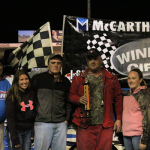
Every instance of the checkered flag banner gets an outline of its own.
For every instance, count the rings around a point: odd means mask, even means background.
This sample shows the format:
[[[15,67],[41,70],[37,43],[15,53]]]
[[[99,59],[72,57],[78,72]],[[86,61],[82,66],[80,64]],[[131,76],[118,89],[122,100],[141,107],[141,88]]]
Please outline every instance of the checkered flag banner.
[[[25,70],[38,67],[47,66],[48,64],[48,58],[51,53],[53,53],[52,45],[51,32],[50,28],[50,24],[48,21],[47,23],[40,27],[33,35],[28,38],[26,42],[25,42],[19,47],[13,51],[12,52],[9,56],[8,61],[12,67],[16,70],[25,69]]]
[[[97,34],[94,35],[92,39],[88,39],[87,42],[87,50],[90,50],[91,48],[95,48],[99,51],[101,52],[101,57],[103,61],[104,66],[108,71],[112,71],[113,70],[113,66],[111,66],[110,59],[111,55],[115,52],[116,48],[116,47],[111,45],[112,42],[111,39],[108,38],[106,33],[102,33],[104,34],[101,36],[100,36]]]

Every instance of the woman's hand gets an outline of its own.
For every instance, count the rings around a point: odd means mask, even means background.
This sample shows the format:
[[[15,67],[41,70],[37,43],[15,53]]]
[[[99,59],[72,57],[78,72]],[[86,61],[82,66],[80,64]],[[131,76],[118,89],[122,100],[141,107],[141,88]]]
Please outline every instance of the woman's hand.
[[[65,123],[68,124],[68,122],[69,121],[65,120]]]
[[[144,144],[141,144],[140,142],[139,147],[140,150],[144,150],[148,147]]]
[[[18,147],[19,149],[21,145],[19,144],[17,145],[15,145],[16,150]]]
[[[31,146],[35,145],[34,144],[34,137],[31,137]]]

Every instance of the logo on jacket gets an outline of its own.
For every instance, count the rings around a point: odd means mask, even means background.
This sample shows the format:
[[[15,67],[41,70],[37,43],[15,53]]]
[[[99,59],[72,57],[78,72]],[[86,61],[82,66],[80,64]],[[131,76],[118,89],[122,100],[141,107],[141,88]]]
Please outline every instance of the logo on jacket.
[[[33,110],[34,106],[33,108],[33,101],[29,100],[28,99],[29,103],[29,104],[24,105],[26,104],[23,102],[20,103],[21,107],[22,105],[21,111],[26,111],[26,107],[30,107],[30,110]]]
[[[7,91],[0,90],[0,100],[4,100],[6,97]]]

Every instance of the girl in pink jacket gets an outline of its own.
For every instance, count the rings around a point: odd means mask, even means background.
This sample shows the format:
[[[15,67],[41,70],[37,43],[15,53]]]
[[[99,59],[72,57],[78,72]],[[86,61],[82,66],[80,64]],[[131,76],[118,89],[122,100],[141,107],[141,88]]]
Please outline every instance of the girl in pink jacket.
[[[150,94],[147,88],[146,84],[143,79],[143,75],[141,71],[138,69],[134,69],[129,72],[127,81],[130,88],[130,89],[126,94],[124,97],[123,102],[123,109],[122,124],[123,122],[122,130],[123,132],[125,149],[128,150],[142,150],[146,149],[148,143],[150,132],[150,128],[149,130],[150,122],[149,124],[150,118],[150,111],[147,109],[150,109]]]

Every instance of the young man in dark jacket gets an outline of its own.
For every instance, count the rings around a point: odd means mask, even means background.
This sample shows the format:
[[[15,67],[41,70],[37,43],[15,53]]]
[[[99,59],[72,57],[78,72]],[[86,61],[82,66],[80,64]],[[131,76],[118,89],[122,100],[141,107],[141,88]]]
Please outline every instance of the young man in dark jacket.
[[[87,62],[88,68],[83,72],[79,75],[76,75],[73,79],[69,95],[69,100],[78,107],[75,111],[73,121],[77,126],[77,133],[76,137],[77,147],[78,150],[112,150],[112,143],[113,129],[120,133],[121,129],[121,123],[123,104],[122,97],[122,93],[117,77],[101,67],[102,61],[100,53],[97,49],[92,49],[88,51],[87,58]],[[90,110],[91,118],[84,118],[87,114],[85,110],[85,104],[87,104],[87,100],[84,94],[84,83],[88,81],[89,83],[89,88]],[[113,113],[113,102],[114,104],[117,117],[116,121],[114,124]]]
[[[33,87],[35,91],[37,94],[38,101],[37,108],[37,115],[35,121],[35,141],[34,145],[35,144],[34,148],[37,150],[47,150],[50,146],[52,150],[66,150],[66,143],[67,127],[67,123],[70,117],[71,107],[71,105],[67,99],[70,87],[70,81],[65,77],[60,74],[60,72],[62,65],[62,60],[63,60],[62,56],[56,53],[52,53],[54,54],[51,54],[48,60],[48,66],[49,70],[50,71],[35,75],[32,79]]]

